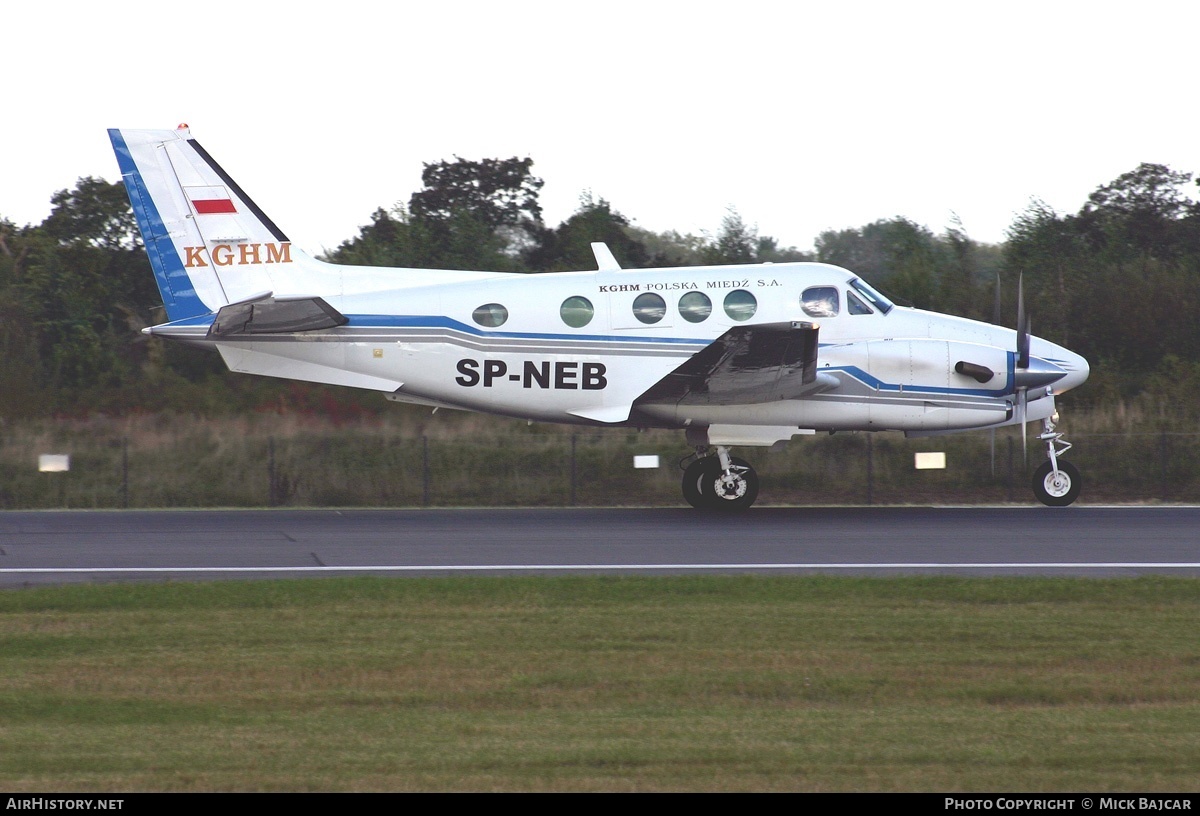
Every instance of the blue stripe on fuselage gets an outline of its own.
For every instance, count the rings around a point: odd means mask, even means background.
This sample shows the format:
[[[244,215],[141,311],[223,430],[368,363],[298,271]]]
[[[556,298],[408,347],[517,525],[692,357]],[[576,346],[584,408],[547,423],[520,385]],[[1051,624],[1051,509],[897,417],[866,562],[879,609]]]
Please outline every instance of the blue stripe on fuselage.
[[[485,331],[445,316],[401,315],[375,315],[351,314],[346,316],[349,321],[348,326],[362,328],[392,327],[401,328],[446,328],[485,338],[552,340],[556,341],[567,340],[598,342],[641,343],[653,343],[706,346],[716,338],[679,338],[618,334],[607,335]]]
[[[518,332],[497,332],[485,331],[445,316],[427,315],[384,315],[350,314],[346,326],[358,328],[442,328],[457,331],[484,339],[521,339],[555,341],[567,340],[620,343],[653,343],[701,346],[713,342],[716,338],[669,338],[621,335],[585,335]],[[831,366],[818,369],[824,373],[840,371],[879,391],[990,397],[995,398],[1013,394],[1015,352],[1008,352],[1006,384],[1003,390],[907,385],[885,382],[857,366]],[[209,325],[212,321],[212,315],[180,321],[177,325],[187,326]],[[232,337],[221,338],[226,342],[235,342],[239,339],[253,339],[254,336]]]
[[[821,367],[817,370],[823,373],[841,371],[857,379],[864,384],[879,391],[896,392],[912,392],[926,394],[947,394],[973,396],[995,397],[1008,396],[1014,392],[1014,377],[1015,353],[1008,352],[1008,369],[1004,388],[1000,390],[911,385],[885,382],[854,365]]]

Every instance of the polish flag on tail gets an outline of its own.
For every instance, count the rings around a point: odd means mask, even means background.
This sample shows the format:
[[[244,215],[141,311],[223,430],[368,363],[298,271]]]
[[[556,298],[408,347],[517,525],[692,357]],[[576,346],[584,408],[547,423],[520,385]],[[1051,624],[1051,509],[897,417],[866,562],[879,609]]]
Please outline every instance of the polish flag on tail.
[[[237,211],[229,193],[224,186],[199,186],[184,188],[195,213],[199,215],[229,213],[236,213]]]

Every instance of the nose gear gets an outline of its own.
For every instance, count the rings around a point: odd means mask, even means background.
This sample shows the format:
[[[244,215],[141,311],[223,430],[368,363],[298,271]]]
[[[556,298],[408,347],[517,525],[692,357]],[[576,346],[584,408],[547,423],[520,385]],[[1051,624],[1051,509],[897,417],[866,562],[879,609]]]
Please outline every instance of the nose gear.
[[[1045,505],[1059,507],[1072,504],[1078,496],[1081,488],[1081,478],[1078,470],[1072,463],[1058,459],[1073,446],[1063,439],[1063,434],[1055,431],[1057,412],[1044,420],[1044,430],[1037,438],[1046,445],[1047,459],[1036,470],[1032,480],[1032,487],[1036,497]]]

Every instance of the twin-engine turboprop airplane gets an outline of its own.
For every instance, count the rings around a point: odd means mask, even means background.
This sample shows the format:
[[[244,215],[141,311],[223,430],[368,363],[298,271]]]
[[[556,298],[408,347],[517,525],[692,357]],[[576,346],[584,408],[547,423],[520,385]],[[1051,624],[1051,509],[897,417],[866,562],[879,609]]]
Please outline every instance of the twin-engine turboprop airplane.
[[[683,497],[698,509],[744,509],[754,503],[760,483],[752,466],[728,453],[731,446],[770,446],[813,431],[902,431],[914,437],[1042,421],[1047,461],[1036,471],[1032,487],[1043,504],[1063,506],[1074,501],[1081,485],[1078,470],[1059,457],[1070,447],[1056,430],[1055,396],[1084,383],[1090,370],[1082,356],[1030,334],[1027,319],[1020,317],[1018,330],[895,305],[855,274],[832,265],[799,263],[622,270],[605,244],[593,244],[598,270],[535,275],[334,265],[316,260],[297,249],[181,125],[177,130],[112,130],[108,131],[170,321],[145,332],[217,350],[232,371],[372,389],[395,401],[484,412],[548,422],[683,429],[696,454],[683,474]]]

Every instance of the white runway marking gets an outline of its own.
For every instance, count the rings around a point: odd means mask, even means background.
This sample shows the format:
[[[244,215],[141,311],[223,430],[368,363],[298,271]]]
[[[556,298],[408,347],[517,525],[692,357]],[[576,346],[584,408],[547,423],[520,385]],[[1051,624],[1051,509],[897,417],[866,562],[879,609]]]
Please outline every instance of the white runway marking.
[[[503,565],[371,565],[349,566],[262,566],[240,567],[148,567],[12,568],[0,569],[0,575],[40,574],[111,574],[270,573],[393,572],[546,571],[633,571],[656,570],[687,571],[720,570],[868,570],[977,569],[992,570],[1021,569],[1071,569],[1094,570],[1123,569],[1200,569],[1200,562],[1050,562],[960,563],[914,562],[910,563],[729,563],[707,564],[603,564]]]

